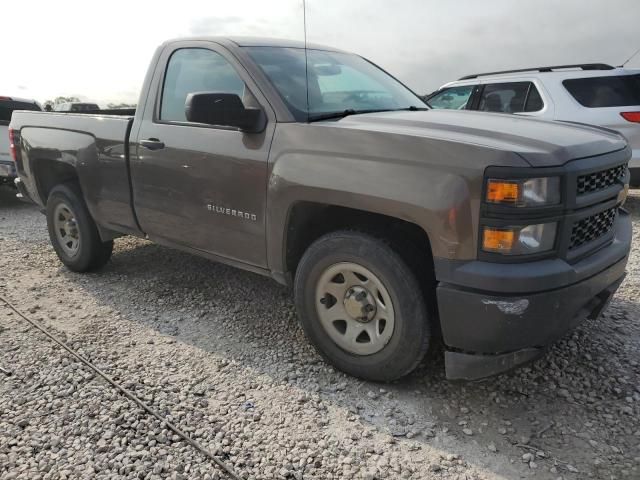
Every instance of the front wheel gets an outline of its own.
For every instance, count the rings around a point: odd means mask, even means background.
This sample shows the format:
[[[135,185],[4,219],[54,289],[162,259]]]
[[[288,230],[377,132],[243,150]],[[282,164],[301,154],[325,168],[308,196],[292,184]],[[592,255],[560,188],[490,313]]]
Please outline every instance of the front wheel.
[[[103,242],[100,238],[97,227],[86,206],[79,188],[73,184],[62,184],[52,188],[47,201],[46,212],[47,224],[51,242],[59,258],[71,271],[84,272],[100,268],[108,261],[112,253],[113,241]]]
[[[428,350],[431,329],[424,297],[416,276],[398,254],[384,241],[360,232],[341,231],[325,235],[312,244],[303,256],[296,273],[294,291],[297,309],[305,333],[322,356],[339,369],[347,373],[367,380],[390,381],[406,375],[415,368]]]

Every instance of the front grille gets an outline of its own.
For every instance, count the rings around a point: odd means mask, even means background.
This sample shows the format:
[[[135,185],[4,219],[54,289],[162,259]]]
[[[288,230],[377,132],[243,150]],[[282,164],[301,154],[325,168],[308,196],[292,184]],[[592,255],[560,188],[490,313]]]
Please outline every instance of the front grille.
[[[570,250],[574,249],[599,238],[606,234],[612,229],[617,213],[618,206],[609,209],[579,220],[573,225],[569,247]]]
[[[626,164],[625,164],[577,177],[577,194],[582,195],[602,190],[607,188],[613,185],[624,176],[626,168]]]

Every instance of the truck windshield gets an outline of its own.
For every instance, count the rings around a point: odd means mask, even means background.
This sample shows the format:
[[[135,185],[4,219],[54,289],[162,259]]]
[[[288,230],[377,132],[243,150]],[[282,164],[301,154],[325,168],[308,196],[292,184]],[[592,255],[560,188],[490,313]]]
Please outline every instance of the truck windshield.
[[[352,54],[309,49],[306,54],[308,63],[305,72],[305,50],[300,48],[268,47],[245,47],[250,56],[259,66],[274,86],[292,112],[297,121],[317,120],[331,117],[334,112],[337,116],[365,112],[428,108],[422,100],[393,77],[363,58]],[[308,100],[306,81],[308,77]]]

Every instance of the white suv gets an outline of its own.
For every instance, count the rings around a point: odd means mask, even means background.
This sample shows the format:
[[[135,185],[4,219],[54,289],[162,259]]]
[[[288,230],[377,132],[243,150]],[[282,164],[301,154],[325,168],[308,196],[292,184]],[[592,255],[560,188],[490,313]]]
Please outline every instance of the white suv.
[[[627,137],[633,151],[629,166],[633,185],[640,185],[640,69],[615,68],[604,64],[584,64],[563,66],[534,68],[465,76],[459,80],[445,84],[437,91],[426,97],[426,101],[432,108],[443,109],[477,110],[525,115],[548,120],[577,122],[605,127],[616,130]]]

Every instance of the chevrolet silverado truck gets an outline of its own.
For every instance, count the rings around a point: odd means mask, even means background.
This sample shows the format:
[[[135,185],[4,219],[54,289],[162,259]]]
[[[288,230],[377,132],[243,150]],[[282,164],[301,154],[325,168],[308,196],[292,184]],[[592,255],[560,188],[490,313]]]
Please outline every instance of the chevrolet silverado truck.
[[[126,115],[103,114],[15,112],[11,121],[11,148],[19,175],[18,188],[45,211],[51,243],[63,264],[77,272],[99,269],[109,260],[116,236],[133,235],[267,276],[292,287],[302,327],[322,357],[344,372],[373,381],[391,381],[414,370],[435,340],[443,346],[447,378],[473,380],[501,372],[532,360],[586,317],[597,318],[624,278],[631,238],[630,216],[623,208],[628,186],[630,149],[622,136],[607,129],[480,112],[432,111],[411,89],[363,57],[326,47],[272,39],[212,37],[172,40],[158,47],[143,84],[137,110]]]

